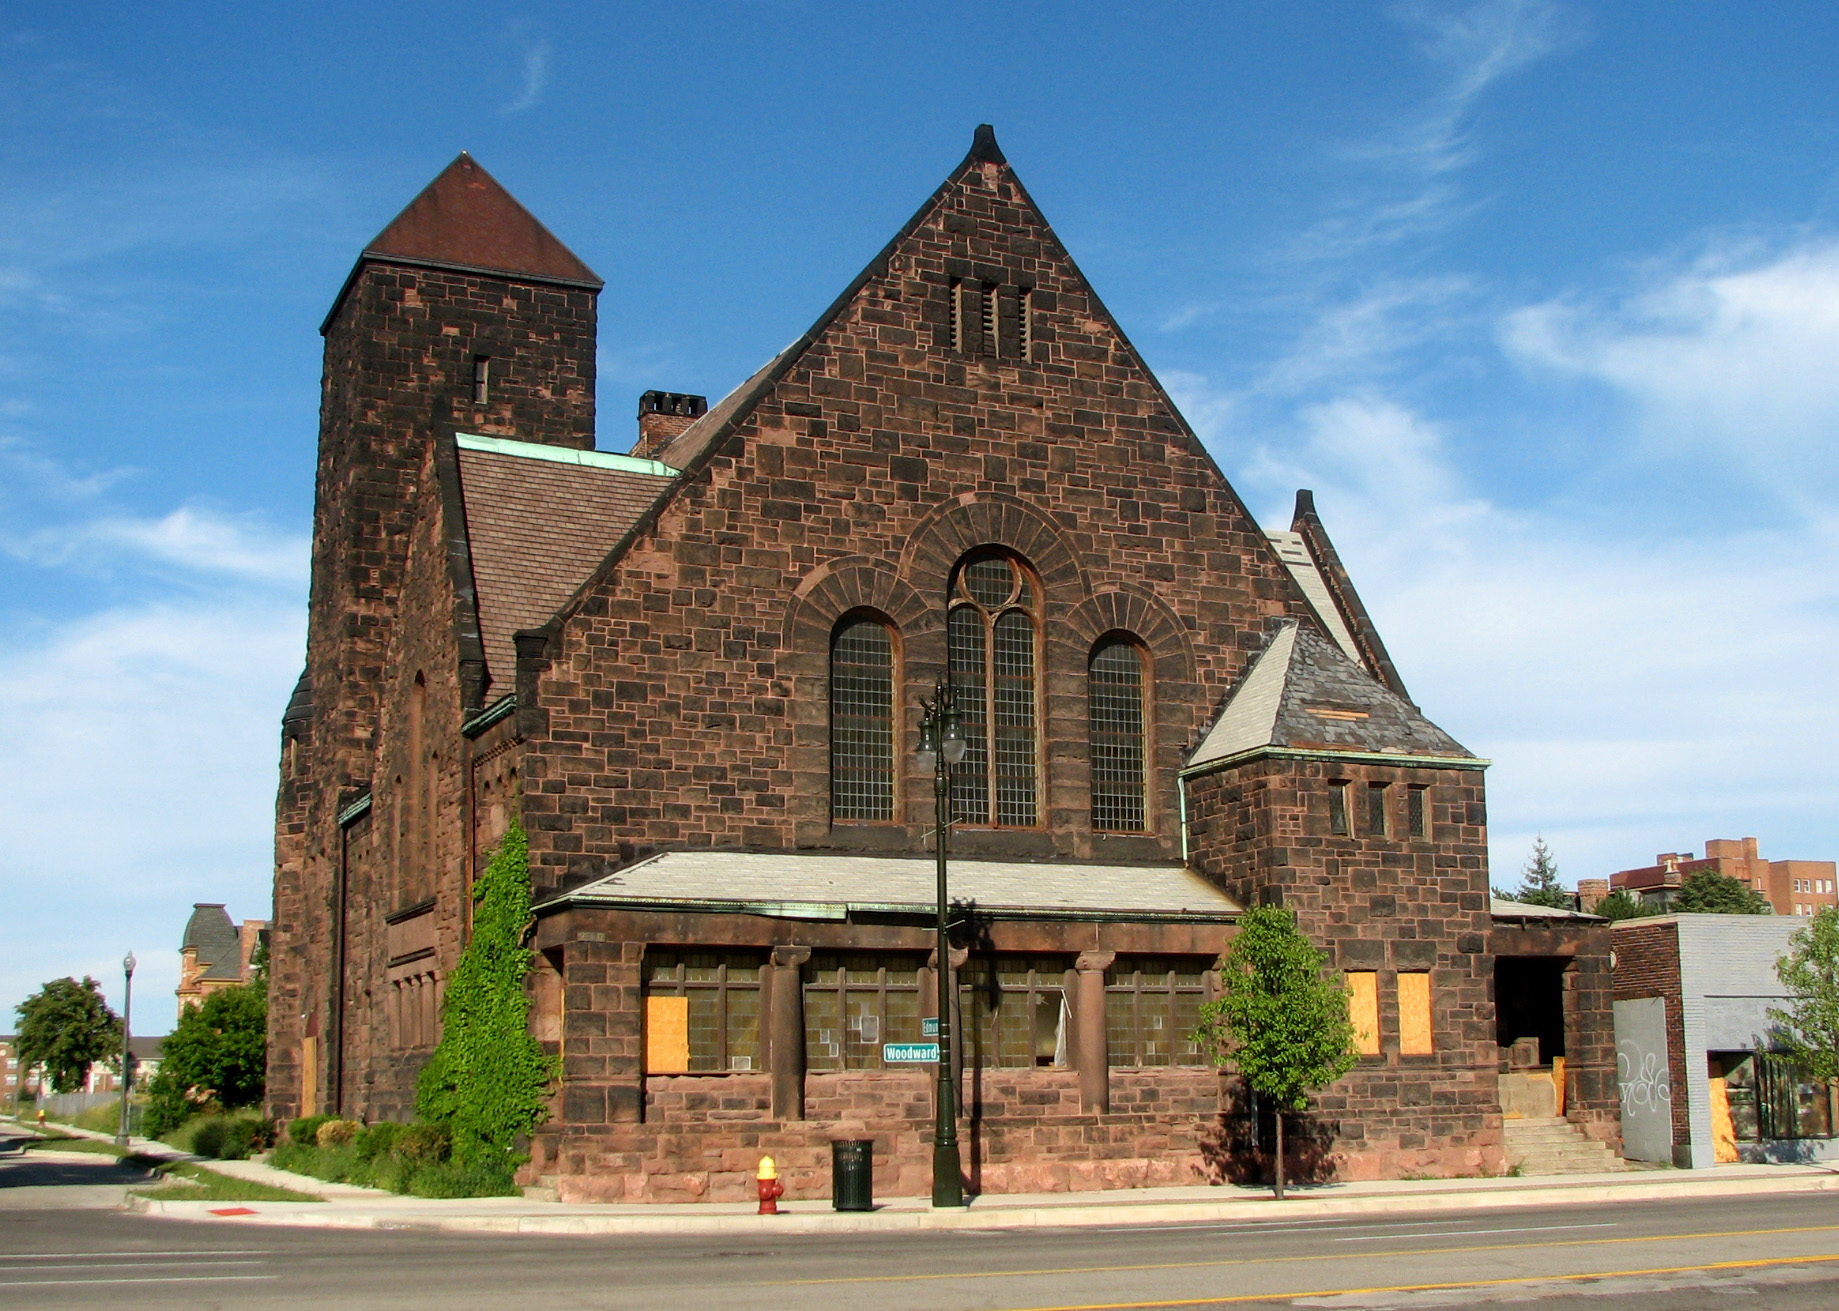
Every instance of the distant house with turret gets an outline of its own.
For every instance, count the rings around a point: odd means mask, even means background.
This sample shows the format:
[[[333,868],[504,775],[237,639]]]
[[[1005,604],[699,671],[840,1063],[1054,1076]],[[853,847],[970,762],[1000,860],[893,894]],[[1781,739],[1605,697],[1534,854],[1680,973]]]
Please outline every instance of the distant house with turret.
[[[176,991],[180,1009],[200,1002],[211,993],[247,982],[251,975],[251,960],[270,927],[267,920],[243,920],[240,926],[231,919],[223,903],[196,903],[182,938],[180,983]]]

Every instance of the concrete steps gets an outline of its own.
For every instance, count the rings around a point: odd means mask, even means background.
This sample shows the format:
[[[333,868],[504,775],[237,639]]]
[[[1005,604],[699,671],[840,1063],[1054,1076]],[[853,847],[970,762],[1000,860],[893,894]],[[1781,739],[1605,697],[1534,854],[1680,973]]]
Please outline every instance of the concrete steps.
[[[1507,1161],[1523,1175],[1551,1175],[1597,1173],[1627,1170],[1627,1164],[1604,1144],[1585,1137],[1579,1129],[1561,1117],[1504,1118],[1503,1125]]]

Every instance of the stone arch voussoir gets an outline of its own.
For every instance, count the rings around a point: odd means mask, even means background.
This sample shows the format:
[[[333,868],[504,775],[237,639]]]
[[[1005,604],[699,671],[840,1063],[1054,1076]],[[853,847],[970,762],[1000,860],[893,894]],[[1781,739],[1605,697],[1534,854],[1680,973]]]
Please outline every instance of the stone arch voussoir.
[[[1078,555],[1061,530],[1041,511],[1016,498],[1001,494],[967,493],[935,509],[915,528],[903,553],[900,572],[922,595],[944,598],[953,567],[966,552],[989,544],[1005,547],[1026,558],[1040,576],[1049,611],[1064,611],[1086,600],[1088,591]]]
[[[1155,662],[1158,680],[1165,683],[1193,683],[1196,678],[1196,660],[1186,631],[1177,616],[1158,597],[1133,591],[1110,591],[1090,597],[1072,609],[1050,631],[1049,642],[1063,649],[1062,662],[1082,668],[1096,642],[1110,632],[1126,632],[1141,640]]]

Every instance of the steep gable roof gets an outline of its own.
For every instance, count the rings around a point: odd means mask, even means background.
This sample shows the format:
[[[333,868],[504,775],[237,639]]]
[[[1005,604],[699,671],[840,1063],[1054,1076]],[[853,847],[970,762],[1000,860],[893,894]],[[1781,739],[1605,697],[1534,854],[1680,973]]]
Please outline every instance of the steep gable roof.
[[[654,460],[458,433],[455,442],[482,644],[495,693],[512,691],[515,664],[514,633],[543,625],[569,597],[608,551],[672,484],[676,470]]]
[[[1371,755],[1485,765],[1311,625],[1292,619],[1280,622],[1267,645],[1231,693],[1211,730],[1187,763],[1190,768],[1238,758],[1274,748],[1332,754]]]
[[[364,255],[529,276],[600,287],[603,282],[495,179],[466,152],[462,152],[365,247]]]

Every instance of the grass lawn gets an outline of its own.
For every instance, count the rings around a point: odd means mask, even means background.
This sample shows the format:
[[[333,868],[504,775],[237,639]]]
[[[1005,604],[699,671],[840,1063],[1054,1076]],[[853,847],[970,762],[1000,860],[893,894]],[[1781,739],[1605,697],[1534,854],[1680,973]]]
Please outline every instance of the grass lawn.
[[[160,1183],[135,1191],[140,1195],[161,1200],[244,1201],[322,1201],[318,1197],[267,1184],[230,1177],[190,1162],[156,1159],[129,1152],[113,1143],[84,1138],[59,1136],[36,1139],[24,1144],[27,1149],[81,1152],[122,1158],[124,1163],[156,1171],[163,1177]]]

